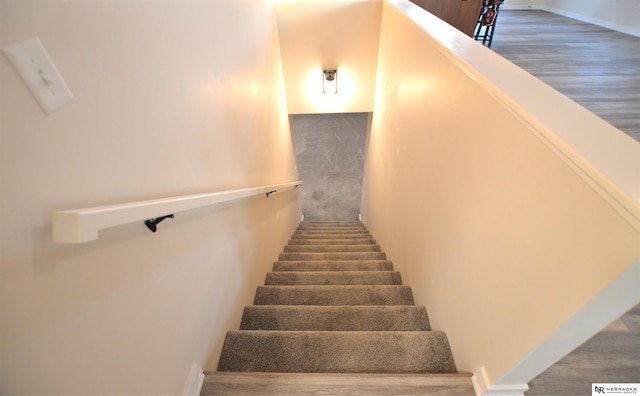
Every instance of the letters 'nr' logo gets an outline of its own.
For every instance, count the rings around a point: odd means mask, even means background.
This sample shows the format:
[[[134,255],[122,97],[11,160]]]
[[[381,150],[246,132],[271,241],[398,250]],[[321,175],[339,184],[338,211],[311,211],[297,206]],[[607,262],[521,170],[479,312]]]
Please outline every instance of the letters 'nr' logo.
[[[595,393],[600,394],[604,394],[605,392],[605,387],[594,386],[594,389]]]

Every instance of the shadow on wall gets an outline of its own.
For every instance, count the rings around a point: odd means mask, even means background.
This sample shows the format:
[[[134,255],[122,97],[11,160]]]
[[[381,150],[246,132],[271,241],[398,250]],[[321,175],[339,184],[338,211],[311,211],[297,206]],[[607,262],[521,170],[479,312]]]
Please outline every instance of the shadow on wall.
[[[292,129],[300,179],[305,182],[301,189],[302,208],[305,220],[320,221],[351,221],[359,219],[360,210],[361,192],[369,113],[346,113],[342,114],[310,114],[292,115]]]

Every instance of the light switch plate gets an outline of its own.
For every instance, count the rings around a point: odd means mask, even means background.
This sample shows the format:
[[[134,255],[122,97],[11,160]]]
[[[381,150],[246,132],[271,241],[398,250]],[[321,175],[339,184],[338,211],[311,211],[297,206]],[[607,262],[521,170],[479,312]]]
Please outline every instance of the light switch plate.
[[[71,100],[73,96],[65,82],[38,38],[35,38],[10,47],[4,48],[5,53],[37,100],[46,113],[49,114],[57,110]]]

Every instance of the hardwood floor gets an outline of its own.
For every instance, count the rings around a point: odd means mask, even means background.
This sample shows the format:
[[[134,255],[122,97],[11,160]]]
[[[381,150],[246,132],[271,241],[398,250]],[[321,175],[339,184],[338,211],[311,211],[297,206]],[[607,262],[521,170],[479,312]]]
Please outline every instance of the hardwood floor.
[[[529,383],[530,390],[526,392],[526,396],[547,396],[551,395],[560,396],[587,395],[591,394],[591,383],[640,383],[640,304],[620,318],[541,374]]]
[[[253,373],[209,372],[203,385],[201,396],[227,395],[225,396],[241,395],[245,396],[254,395],[266,396],[271,395],[279,395],[314,396],[326,395],[337,396],[341,395],[350,396],[421,396],[425,395],[440,396],[471,396],[475,395],[469,374],[443,374],[389,375],[382,374],[372,375],[324,374],[299,374]]]
[[[494,51],[516,64],[599,116],[640,142],[640,38],[621,33],[540,10],[517,11],[511,10],[501,10],[497,22],[492,47]]]

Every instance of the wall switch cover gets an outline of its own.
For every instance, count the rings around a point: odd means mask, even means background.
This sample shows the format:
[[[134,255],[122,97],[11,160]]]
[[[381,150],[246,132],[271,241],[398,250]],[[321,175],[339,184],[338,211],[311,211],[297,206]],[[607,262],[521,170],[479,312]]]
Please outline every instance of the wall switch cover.
[[[49,114],[57,110],[72,99],[73,96],[59,72],[38,38],[35,38],[10,47],[4,48],[5,53],[22,78],[46,113]]]

